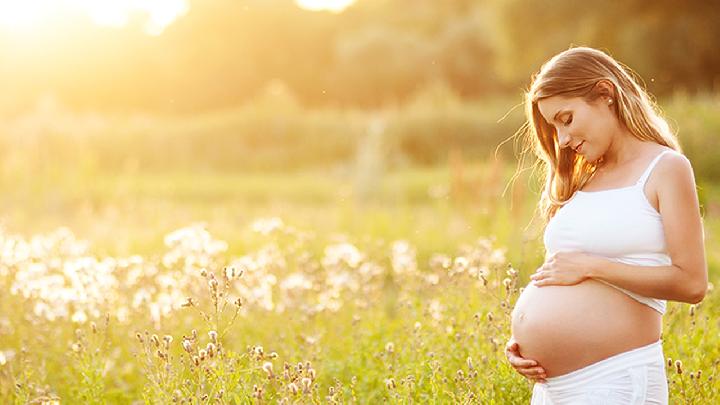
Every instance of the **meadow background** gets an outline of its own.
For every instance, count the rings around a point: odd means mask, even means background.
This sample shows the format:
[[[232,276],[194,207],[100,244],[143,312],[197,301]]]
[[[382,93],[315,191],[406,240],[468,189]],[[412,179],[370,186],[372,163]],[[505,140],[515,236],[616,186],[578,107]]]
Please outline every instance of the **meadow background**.
[[[573,44],[603,48],[635,71],[657,100],[694,168],[704,223],[711,288],[698,306],[669,301],[663,336],[672,404],[714,403],[720,398],[720,299],[715,289],[720,267],[720,55],[715,50],[720,9],[715,1],[581,3],[568,1],[374,0],[169,0],[161,2],[0,1],[0,191],[0,403],[529,403],[531,385],[510,367],[501,351],[510,334],[509,315],[517,297],[543,259],[542,228],[535,211],[541,185],[533,159],[515,133],[523,125],[522,92],[545,59]]]

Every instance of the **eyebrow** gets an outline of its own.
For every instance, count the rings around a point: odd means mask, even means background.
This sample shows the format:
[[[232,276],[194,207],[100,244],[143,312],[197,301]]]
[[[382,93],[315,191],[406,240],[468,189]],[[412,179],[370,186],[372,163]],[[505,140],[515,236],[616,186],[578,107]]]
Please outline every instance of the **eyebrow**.
[[[557,117],[562,113],[570,112],[567,110],[560,110],[554,115],[553,120],[556,121],[557,121]]]

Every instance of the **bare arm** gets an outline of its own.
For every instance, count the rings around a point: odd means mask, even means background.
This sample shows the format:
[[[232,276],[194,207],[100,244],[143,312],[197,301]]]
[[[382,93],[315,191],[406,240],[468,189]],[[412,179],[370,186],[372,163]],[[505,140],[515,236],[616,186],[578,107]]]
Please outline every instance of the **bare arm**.
[[[587,275],[591,278],[607,281],[617,286],[639,294],[651,297],[690,303],[700,302],[704,298],[707,288],[708,278],[704,244],[704,233],[692,166],[685,156],[673,155],[658,162],[655,174],[662,180],[658,189],[659,212],[662,218],[668,253],[672,260],[672,265],[655,267],[624,264],[607,260],[590,267]]]

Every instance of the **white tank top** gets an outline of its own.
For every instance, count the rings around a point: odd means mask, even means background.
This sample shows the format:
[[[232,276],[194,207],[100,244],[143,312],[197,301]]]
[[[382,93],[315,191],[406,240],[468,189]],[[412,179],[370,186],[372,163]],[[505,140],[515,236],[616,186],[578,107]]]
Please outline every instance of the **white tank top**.
[[[673,150],[665,150],[656,156],[635,184],[631,186],[590,192],[577,191],[565,205],[558,209],[545,228],[543,240],[546,248],[546,258],[558,251],[580,251],[605,257],[607,259],[634,265],[651,266],[668,266],[673,263],[667,252],[662,220],[661,216],[649,202],[644,192],[644,186],[652,170],[663,155],[669,152],[679,153]],[[602,280],[598,280],[618,289],[631,297],[664,315],[666,307],[666,300],[646,297],[624,289]]]

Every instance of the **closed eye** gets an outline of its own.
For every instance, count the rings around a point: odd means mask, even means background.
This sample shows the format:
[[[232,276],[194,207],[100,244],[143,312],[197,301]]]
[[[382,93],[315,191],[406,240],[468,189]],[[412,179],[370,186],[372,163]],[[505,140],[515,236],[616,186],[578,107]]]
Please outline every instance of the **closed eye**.
[[[564,125],[567,126],[571,123],[573,118],[571,114],[566,122],[564,122]]]

